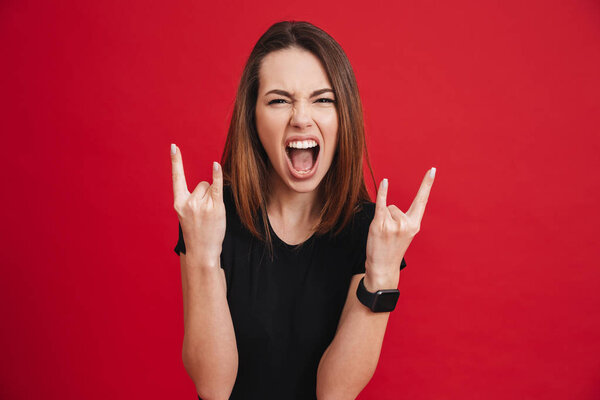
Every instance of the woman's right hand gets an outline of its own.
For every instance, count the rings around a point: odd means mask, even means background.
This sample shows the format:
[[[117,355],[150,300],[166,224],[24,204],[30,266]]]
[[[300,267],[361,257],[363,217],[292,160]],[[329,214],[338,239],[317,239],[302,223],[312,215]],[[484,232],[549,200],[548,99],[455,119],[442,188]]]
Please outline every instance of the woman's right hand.
[[[188,192],[180,149],[172,143],[171,148],[172,172],[174,195],[174,207],[180,222],[186,247],[186,259],[187,265],[195,265],[208,268],[218,268],[220,264],[220,257],[226,229],[226,213],[223,198],[223,176],[221,167],[217,162],[213,163],[213,181],[212,185],[204,181],[199,183],[192,193]]]

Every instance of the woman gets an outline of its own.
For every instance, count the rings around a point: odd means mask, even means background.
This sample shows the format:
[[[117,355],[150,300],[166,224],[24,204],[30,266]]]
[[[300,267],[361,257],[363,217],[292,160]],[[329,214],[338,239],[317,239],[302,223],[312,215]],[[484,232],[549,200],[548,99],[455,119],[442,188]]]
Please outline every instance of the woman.
[[[362,166],[363,154],[367,156],[360,98],[351,65],[338,43],[322,30],[306,22],[283,22],[273,24],[255,45],[242,74],[221,165],[214,163],[212,184],[201,182],[190,194],[185,180],[181,153],[175,144],[171,146],[175,206],[180,224],[176,253],[180,255],[184,302],[184,326],[183,361],[201,399],[300,399],[355,398],[368,382],[375,371],[390,311],[395,307],[400,269],[406,266],[403,257],[414,235],[418,232],[436,169],[429,170],[410,209],[404,214],[395,205],[386,206],[387,179],[380,184],[375,205],[370,200],[364,182]]]

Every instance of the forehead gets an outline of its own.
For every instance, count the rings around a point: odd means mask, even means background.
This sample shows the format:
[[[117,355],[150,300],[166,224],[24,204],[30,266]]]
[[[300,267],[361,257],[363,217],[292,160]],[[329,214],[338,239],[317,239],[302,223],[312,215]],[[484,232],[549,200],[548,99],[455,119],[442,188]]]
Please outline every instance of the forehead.
[[[259,91],[260,93],[273,89],[282,89],[294,92],[306,92],[326,87],[331,87],[330,83],[325,70],[319,59],[313,54],[307,50],[295,48],[290,48],[272,52],[265,56],[259,69]]]

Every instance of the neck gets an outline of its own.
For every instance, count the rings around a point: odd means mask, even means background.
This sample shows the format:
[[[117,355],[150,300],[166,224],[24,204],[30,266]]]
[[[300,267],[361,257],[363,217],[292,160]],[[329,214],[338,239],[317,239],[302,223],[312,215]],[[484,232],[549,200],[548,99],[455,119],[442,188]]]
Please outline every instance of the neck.
[[[295,227],[301,225],[312,225],[318,220],[320,212],[320,201],[318,193],[318,189],[308,192],[300,193],[289,188],[281,179],[274,170],[271,172],[270,183],[271,189],[269,195],[267,206],[267,211],[270,217],[273,217],[281,222],[284,226],[291,227]]]

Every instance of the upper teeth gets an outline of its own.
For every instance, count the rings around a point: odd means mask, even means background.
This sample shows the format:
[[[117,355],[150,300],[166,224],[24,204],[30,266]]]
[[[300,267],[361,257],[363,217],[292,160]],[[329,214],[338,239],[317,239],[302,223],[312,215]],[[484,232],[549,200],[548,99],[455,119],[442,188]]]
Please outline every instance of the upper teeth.
[[[289,143],[287,147],[289,147],[303,149],[315,147],[317,146],[317,142],[314,140],[306,140],[302,141],[293,141]]]

